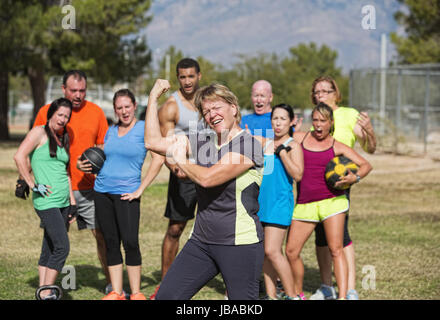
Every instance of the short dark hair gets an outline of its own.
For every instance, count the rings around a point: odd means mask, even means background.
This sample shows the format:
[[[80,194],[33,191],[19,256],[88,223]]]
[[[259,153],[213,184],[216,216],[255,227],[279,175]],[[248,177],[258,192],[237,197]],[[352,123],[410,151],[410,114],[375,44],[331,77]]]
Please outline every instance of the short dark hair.
[[[68,79],[71,75],[72,76],[76,79],[80,80],[83,79],[87,82],[87,77],[84,71],[80,70],[76,70],[74,69],[66,72],[63,77],[63,85],[65,88]]]
[[[189,58],[184,58],[177,63],[176,68],[176,74],[179,74],[179,69],[182,69],[195,68],[196,72],[199,73],[200,71],[200,67],[197,61],[193,59]]]

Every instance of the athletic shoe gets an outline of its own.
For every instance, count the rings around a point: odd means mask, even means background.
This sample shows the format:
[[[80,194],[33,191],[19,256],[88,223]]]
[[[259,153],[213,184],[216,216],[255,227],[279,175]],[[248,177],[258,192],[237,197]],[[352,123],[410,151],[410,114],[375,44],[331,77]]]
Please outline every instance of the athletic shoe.
[[[322,284],[320,288],[310,297],[310,300],[335,300],[337,297],[335,289],[331,286],[332,287]]]
[[[58,298],[56,290],[52,289],[49,294],[42,298],[41,300],[57,300]]]
[[[107,295],[113,291],[112,284],[110,283],[106,285],[105,290],[105,294]],[[126,299],[128,300],[130,295],[128,294],[127,294],[123,289],[122,294],[125,295]]]
[[[149,300],[155,300],[157,293],[160,287],[160,285],[158,285],[155,289],[154,293],[149,297]]]
[[[130,300],[147,300],[145,296],[140,292],[139,292],[135,294],[131,294],[130,296]]]
[[[104,297],[103,296],[102,300],[126,300],[125,294],[118,294],[117,292],[113,291],[112,291]]]
[[[300,300],[307,300],[303,292],[301,292],[298,296]]]
[[[347,291],[346,299],[349,300],[359,300],[359,298],[358,294],[355,289],[351,289]]]
[[[283,300],[301,300],[299,297],[299,296],[292,297],[286,294],[283,294],[282,299]]]
[[[285,292],[284,288],[280,280],[277,280],[276,283],[276,290],[278,293],[281,292]]]

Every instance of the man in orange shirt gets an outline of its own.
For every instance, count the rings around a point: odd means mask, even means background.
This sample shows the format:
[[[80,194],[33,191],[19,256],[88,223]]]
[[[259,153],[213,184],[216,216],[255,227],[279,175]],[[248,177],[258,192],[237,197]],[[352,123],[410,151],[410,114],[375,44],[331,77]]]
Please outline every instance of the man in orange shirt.
[[[63,80],[62,89],[65,97],[71,101],[73,106],[71,118],[66,128],[69,134],[70,142],[70,158],[68,170],[71,176],[72,186],[77,205],[77,222],[79,231],[86,228],[90,229],[97,242],[98,257],[101,263],[108,284],[110,284],[110,279],[107,266],[105,253],[106,251],[104,239],[101,233],[95,224],[95,215],[93,191],[95,176],[81,171],[76,167],[78,159],[86,149],[94,146],[103,147],[104,142],[104,138],[108,128],[106,117],[102,109],[92,102],[85,100],[87,85],[87,78],[84,72],[77,70],[72,70],[65,73]],[[34,127],[47,124],[47,114],[49,104],[40,108],[34,123]],[[110,291],[110,287],[105,289]]]

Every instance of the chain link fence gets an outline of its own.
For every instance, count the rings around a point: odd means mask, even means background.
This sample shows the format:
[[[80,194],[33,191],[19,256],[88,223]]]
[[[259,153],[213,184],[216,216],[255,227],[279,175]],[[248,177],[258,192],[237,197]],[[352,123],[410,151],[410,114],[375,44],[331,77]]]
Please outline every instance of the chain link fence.
[[[378,139],[378,146],[382,151],[403,154],[425,155],[432,154],[440,159],[440,64],[427,64],[423,65],[416,65],[400,66],[382,69],[356,69],[350,71],[349,105],[361,111],[368,111],[373,123]]]

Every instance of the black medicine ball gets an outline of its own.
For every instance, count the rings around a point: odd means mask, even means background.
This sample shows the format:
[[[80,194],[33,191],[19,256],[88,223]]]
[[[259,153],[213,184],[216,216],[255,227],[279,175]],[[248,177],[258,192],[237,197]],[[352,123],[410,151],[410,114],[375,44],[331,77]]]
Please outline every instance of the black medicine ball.
[[[338,156],[330,160],[326,166],[325,173],[325,179],[327,184],[330,188],[337,189],[346,189],[350,186],[342,187],[338,187],[340,188],[335,187],[335,183],[340,180],[339,178],[348,174],[348,170],[354,173],[358,172],[358,167],[353,161],[346,157],[342,156]]]
[[[91,147],[83,152],[82,157],[81,155],[81,160],[83,160],[87,159],[92,166],[92,172],[93,174],[97,174],[99,172],[103,165],[106,158],[105,154],[103,150],[97,147]]]

